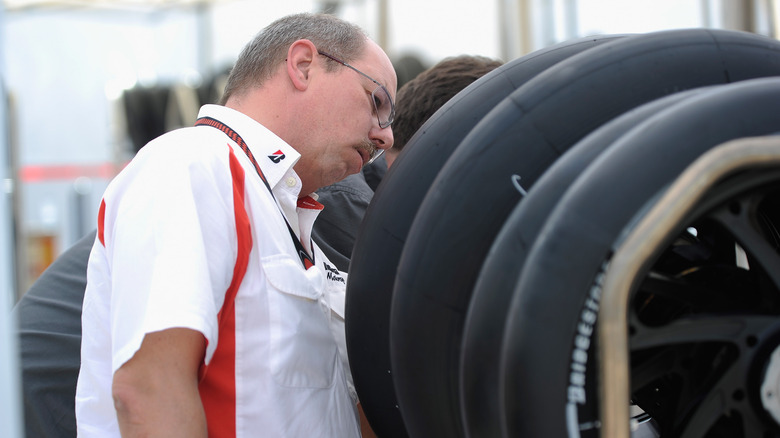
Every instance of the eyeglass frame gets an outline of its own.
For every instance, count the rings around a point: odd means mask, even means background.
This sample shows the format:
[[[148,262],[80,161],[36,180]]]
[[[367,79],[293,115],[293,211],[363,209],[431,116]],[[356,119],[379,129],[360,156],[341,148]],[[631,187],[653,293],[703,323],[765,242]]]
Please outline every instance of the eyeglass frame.
[[[328,58],[353,70],[359,74],[373,82],[377,87],[372,92],[371,100],[374,107],[379,125],[382,130],[390,126],[394,120],[395,110],[394,103],[386,87],[371,77],[348,63],[339,59],[332,55],[317,49],[319,54]],[[376,99],[374,95],[380,88],[386,95],[390,104],[390,111],[386,122],[382,122],[379,117],[380,117],[379,109],[376,104]]]

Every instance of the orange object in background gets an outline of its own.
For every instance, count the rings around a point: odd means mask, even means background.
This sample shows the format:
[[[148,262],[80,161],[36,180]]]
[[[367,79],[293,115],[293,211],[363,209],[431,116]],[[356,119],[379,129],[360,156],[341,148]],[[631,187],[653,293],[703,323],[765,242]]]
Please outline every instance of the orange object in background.
[[[25,239],[26,245],[25,250],[27,264],[26,277],[21,279],[23,283],[21,289],[26,291],[32,284],[55,259],[57,256],[57,237],[53,234],[38,232],[39,233],[32,232],[27,234]]]

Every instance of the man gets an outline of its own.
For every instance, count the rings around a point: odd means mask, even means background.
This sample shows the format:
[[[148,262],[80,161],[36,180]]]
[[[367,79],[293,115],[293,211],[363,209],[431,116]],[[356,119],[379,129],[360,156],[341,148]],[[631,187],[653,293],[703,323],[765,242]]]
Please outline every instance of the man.
[[[20,347],[22,351],[23,382],[27,436],[55,438],[75,437],[74,397],[79,364],[79,352],[81,337],[81,306],[85,290],[87,260],[91,246],[95,239],[95,232],[91,232],[59,257],[24,295],[14,309],[15,318],[19,323]],[[364,167],[364,171],[319,190],[320,200],[326,207],[317,219],[314,226],[314,240],[326,253],[327,257],[344,272],[347,268],[357,228],[376,188],[369,183],[364,189],[360,187],[369,179],[367,173],[386,168],[385,156],[390,156],[389,151],[377,161]],[[476,79],[502,63],[480,57],[460,56],[440,63],[416,79],[413,84],[418,93],[408,94],[413,85],[402,87],[397,96],[399,113],[393,123],[395,140],[391,149],[402,147],[419,127],[407,122],[412,118],[423,124],[444,101],[438,100],[438,106],[430,107],[432,100],[423,98],[427,92],[444,93],[446,100]],[[448,70],[453,77],[442,84],[438,83],[447,79],[436,71]],[[428,115],[420,119],[413,114],[418,110]],[[399,133],[396,124],[402,128]]]
[[[200,110],[198,126],[170,132],[147,144],[107,188],[100,208],[97,237],[90,256],[82,315],[82,361],[77,388],[76,411],[79,436],[234,436],[239,435],[356,437],[360,435],[354,399],[347,388],[348,373],[339,357],[339,329],[331,327],[331,316],[344,301],[344,278],[328,270],[330,263],[310,237],[311,225],[322,206],[311,193],[360,170],[372,156],[392,145],[393,101],[397,80],[388,56],[357,27],[327,15],[299,14],[276,20],[246,46],[229,76],[222,106],[206,105]]]
[[[387,168],[391,165],[414,134],[439,108],[463,89],[487,73],[502,65],[501,61],[481,56],[462,55],[444,59],[406,83],[399,89],[396,103],[397,115],[393,125],[394,143],[379,160],[365,168],[363,172],[348,177],[343,180],[321,189],[317,192],[320,200],[326,207],[313,227],[314,238],[329,258],[341,271],[348,271],[349,263],[360,225],[378,184]]]

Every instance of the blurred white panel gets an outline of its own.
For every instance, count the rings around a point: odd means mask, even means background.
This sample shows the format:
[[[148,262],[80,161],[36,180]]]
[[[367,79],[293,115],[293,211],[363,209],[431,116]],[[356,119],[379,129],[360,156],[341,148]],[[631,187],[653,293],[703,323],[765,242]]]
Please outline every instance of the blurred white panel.
[[[579,0],[577,7],[578,22],[581,35],[632,33],[643,33],[666,29],[699,27],[703,26],[703,16],[701,0]]]

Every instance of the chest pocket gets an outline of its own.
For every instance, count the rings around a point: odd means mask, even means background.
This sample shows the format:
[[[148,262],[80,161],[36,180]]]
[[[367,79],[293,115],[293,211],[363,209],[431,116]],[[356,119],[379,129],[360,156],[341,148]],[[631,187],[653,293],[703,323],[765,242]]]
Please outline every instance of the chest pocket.
[[[326,388],[332,385],[336,374],[335,369],[339,351],[330,329],[330,310],[327,301],[322,271],[316,266],[304,271],[300,261],[286,255],[263,257],[262,266],[271,286],[268,298],[269,306],[271,345],[271,370],[275,381],[280,385],[288,387],[313,388]]]

